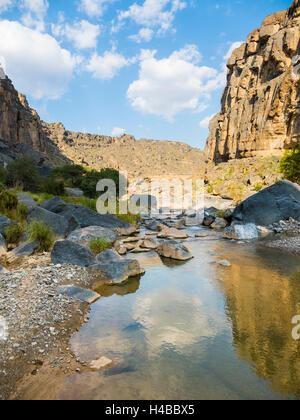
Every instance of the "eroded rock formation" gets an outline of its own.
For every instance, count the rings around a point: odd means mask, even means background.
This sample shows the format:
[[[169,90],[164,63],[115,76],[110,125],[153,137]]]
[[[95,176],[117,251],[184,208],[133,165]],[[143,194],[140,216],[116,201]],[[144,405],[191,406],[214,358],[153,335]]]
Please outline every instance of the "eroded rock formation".
[[[221,110],[212,120],[210,124],[210,134],[207,140],[206,151],[207,157],[217,162],[237,158],[280,154],[282,150],[300,142],[300,75],[297,74],[300,51],[300,0],[295,0],[289,9],[269,16],[264,20],[260,28],[253,31],[248,37],[247,41],[234,51],[227,64],[228,70],[227,86],[222,97]]]
[[[17,92],[12,83],[7,77],[3,77],[4,72],[0,78],[0,141],[10,148],[7,150],[12,153],[17,145],[16,150],[20,151],[25,149],[24,145],[26,145],[26,151],[34,150],[44,156],[44,160],[50,163],[52,159],[55,163],[67,161],[46,135],[43,129],[41,121],[36,111],[29,106],[25,96]]]

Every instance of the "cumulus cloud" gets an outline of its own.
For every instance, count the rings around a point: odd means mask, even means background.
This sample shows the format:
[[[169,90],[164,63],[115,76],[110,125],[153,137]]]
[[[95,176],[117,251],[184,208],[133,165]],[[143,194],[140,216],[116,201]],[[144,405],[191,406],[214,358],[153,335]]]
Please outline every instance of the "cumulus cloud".
[[[80,6],[80,10],[81,10],[86,13],[89,17],[98,17],[102,16],[106,8],[109,4],[110,3],[114,2],[114,0],[81,0]]]
[[[95,48],[97,45],[97,39],[99,35],[101,30],[99,25],[95,25],[85,20],[81,20],[80,22],[76,22],[72,25],[60,23],[56,25],[52,25],[52,33],[56,36],[63,36],[73,43],[77,49],[84,49]]]
[[[137,110],[143,113],[161,116],[170,121],[174,120],[174,116],[184,111],[190,110],[195,112],[203,107],[204,103],[209,101],[211,92],[223,86],[225,82],[223,73],[206,66],[198,66],[202,56],[195,45],[186,45],[183,49],[173,52],[168,58],[156,59],[156,51],[143,50],[140,59],[140,64],[139,79],[133,82],[129,87],[127,92],[127,96],[133,107]]]
[[[13,0],[0,0],[0,13],[4,12],[10,8],[8,7],[11,7],[13,2],[11,1]]]
[[[40,31],[44,31],[45,28],[44,19],[47,13],[48,7],[49,9],[49,4],[47,0],[22,0],[20,8],[25,10],[21,20],[24,25],[34,28]]]
[[[145,42],[150,42],[152,39],[154,35],[154,31],[152,29],[148,28],[142,28],[138,33],[138,34],[130,36],[129,38],[138,43]]]
[[[176,13],[182,10],[186,7],[187,3],[179,0],[145,0],[142,5],[135,3],[129,7],[129,9],[124,11],[120,11],[118,15],[118,20],[121,25],[125,20],[129,19],[142,26],[145,28],[156,28],[158,36],[163,34],[172,28]],[[137,35],[136,34],[137,39],[142,39]]]
[[[17,89],[38,99],[45,97],[53,99],[60,97],[66,91],[68,83],[72,77],[74,68],[78,63],[78,58],[71,55],[69,51],[61,48],[58,42],[48,34],[44,34],[26,27],[19,23],[5,20],[0,21],[0,54],[4,59],[7,74],[13,81]]]
[[[123,135],[124,133],[125,135],[126,130],[122,128],[118,127],[114,127],[111,133],[112,136],[115,137],[119,137]]]
[[[110,80],[116,76],[122,68],[128,66],[134,62],[134,59],[127,59],[121,54],[117,52],[114,47],[111,51],[106,51],[101,57],[96,53],[93,54],[88,63],[86,67],[87,70],[92,73],[93,77],[96,79]]]

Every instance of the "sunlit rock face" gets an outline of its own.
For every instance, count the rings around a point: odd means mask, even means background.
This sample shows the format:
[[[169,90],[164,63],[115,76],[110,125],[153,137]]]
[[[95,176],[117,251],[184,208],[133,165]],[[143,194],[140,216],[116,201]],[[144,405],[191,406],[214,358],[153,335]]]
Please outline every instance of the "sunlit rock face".
[[[300,315],[300,294],[299,289],[300,271],[289,274],[284,274],[276,270],[273,259],[270,259],[270,254],[267,250],[261,257],[261,266],[257,260],[246,260],[243,268],[238,265],[232,264],[231,270],[222,272],[223,279],[222,284],[226,298],[226,310],[228,317],[231,321],[233,329],[233,343],[240,358],[249,363],[254,369],[257,375],[267,381],[273,390],[288,397],[300,397],[300,367],[299,362],[300,342],[293,339],[292,334],[293,327],[292,320],[295,315]],[[247,279],[241,275],[242,271],[247,272]]]
[[[222,98],[221,111],[212,120],[210,124],[210,132],[206,146],[206,154],[208,158],[218,162],[236,158],[281,154],[284,148],[289,148],[300,142],[300,77],[299,73],[300,51],[300,0],[295,0],[289,10],[278,12],[269,16],[264,20],[260,28],[253,31],[248,37],[247,41],[234,51],[227,64],[228,70],[227,85]]]

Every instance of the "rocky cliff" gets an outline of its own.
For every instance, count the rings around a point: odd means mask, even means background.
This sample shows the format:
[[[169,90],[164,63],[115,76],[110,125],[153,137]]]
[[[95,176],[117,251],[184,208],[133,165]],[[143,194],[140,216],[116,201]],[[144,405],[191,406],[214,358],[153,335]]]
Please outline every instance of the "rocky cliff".
[[[67,161],[61,154],[44,132],[41,121],[37,113],[29,106],[25,96],[17,92],[12,83],[3,73],[1,73],[0,82],[0,130],[1,152],[5,149],[8,153],[0,157],[3,162],[10,160],[11,156],[18,152],[31,155],[36,159],[38,152],[43,160],[49,163],[52,161],[57,163]]]
[[[300,0],[295,0],[289,9],[269,16],[264,20],[261,27],[253,31],[248,37],[247,42],[234,51],[227,64],[228,69],[227,86],[222,97],[221,110],[212,120],[210,124],[210,134],[207,140],[206,151],[207,157],[215,162],[226,161],[230,159],[257,156],[264,156],[280,154],[282,150],[300,142],[300,73],[298,74],[300,59],[300,7]]]

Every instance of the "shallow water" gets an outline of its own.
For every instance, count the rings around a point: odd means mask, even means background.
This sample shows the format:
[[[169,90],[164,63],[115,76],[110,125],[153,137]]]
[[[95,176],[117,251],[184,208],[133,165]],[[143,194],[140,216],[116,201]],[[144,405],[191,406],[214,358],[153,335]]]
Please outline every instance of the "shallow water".
[[[92,306],[90,321],[72,338],[72,349],[83,361],[105,356],[115,361],[114,366],[104,371],[76,374],[65,379],[59,397],[65,399],[243,399],[300,399],[300,343],[292,339],[292,318],[300,313],[300,259],[277,251],[259,248],[254,244],[245,244],[222,240],[217,234],[210,232],[210,237],[190,240],[186,243],[196,258],[186,263],[175,263],[168,260],[162,261],[155,253],[138,255],[139,259],[147,272],[141,279],[133,279],[122,286],[103,286],[98,291],[103,297]],[[220,267],[215,261],[227,258],[233,265],[229,268]],[[201,229],[193,229],[189,231],[195,233]]]

